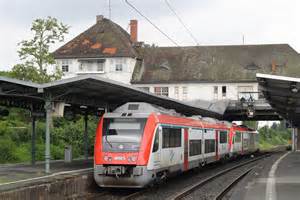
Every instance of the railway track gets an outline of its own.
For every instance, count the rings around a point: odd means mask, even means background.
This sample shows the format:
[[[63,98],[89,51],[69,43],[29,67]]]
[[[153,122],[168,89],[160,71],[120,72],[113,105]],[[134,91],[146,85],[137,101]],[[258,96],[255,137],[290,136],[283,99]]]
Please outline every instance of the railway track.
[[[170,200],[178,200],[185,199],[190,195],[198,190],[199,190],[206,185],[207,185],[216,179],[220,177],[224,176],[229,173],[244,166],[248,165],[262,159],[270,156],[272,154],[264,154],[266,155],[259,156],[259,157],[236,165],[227,169],[221,171],[200,181],[180,192],[171,197]],[[235,180],[228,185],[218,194],[213,198],[218,200],[222,199],[233,186],[245,176],[254,168],[252,167],[248,169],[243,171]]]
[[[238,176],[235,180],[228,185],[218,194],[217,195],[214,199],[215,200],[222,200],[231,189],[236,185],[237,185],[237,183],[243,179],[248,173],[252,171],[254,167],[251,168],[247,170],[243,173]]]
[[[141,196],[146,192],[145,189],[143,190],[141,190],[130,194],[120,199],[123,200],[132,200],[137,198]]]

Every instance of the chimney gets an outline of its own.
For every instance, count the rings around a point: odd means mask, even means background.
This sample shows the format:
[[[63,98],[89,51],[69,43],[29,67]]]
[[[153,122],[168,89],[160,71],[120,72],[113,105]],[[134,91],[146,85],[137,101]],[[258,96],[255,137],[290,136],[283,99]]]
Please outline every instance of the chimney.
[[[130,20],[130,37],[132,42],[135,43],[139,40],[138,39],[137,37],[138,37],[137,33],[138,35],[138,21],[136,20]]]
[[[104,15],[97,15],[96,18],[96,23],[98,23],[102,21],[104,17],[102,16]]]

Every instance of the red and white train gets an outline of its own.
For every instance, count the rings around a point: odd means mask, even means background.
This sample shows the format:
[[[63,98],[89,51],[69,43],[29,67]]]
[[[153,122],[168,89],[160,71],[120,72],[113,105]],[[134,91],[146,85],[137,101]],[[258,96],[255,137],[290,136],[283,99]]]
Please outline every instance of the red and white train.
[[[102,187],[125,187],[140,188],[165,178],[171,174],[184,171],[234,156],[253,152],[258,150],[258,136],[256,131],[243,126],[237,126],[237,125],[208,118],[194,117],[183,117],[171,111],[145,103],[128,103],[118,108],[113,112],[104,114],[99,123],[96,134],[94,152],[94,178],[98,185]]]

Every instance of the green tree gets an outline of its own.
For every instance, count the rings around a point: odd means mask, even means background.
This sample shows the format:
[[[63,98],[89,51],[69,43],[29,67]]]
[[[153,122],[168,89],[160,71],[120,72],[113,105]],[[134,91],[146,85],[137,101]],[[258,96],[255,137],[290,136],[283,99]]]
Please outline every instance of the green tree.
[[[49,17],[45,19],[37,19],[33,21],[31,29],[33,33],[33,37],[28,40],[24,40],[19,43],[20,48],[18,52],[20,59],[25,62],[14,66],[12,72],[14,78],[18,78],[24,80],[31,80],[37,82],[47,82],[59,79],[62,75],[60,70],[56,67],[54,74],[47,74],[46,70],[47,66],[51,65],[55,65],[55,60],[52,53],[50,51],[50,46],[58,42],[62,42],[66,33],[67,35],[69,27],[58,21],[56,18]]]

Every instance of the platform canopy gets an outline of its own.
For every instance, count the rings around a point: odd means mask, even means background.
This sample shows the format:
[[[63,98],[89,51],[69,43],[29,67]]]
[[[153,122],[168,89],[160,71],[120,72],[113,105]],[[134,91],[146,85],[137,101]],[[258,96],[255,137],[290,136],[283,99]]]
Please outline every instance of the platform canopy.
[[[208,117],[221,118],[226,109],[228,103],[220,102],[202,102],[195,104],[191,103],[187,103],[166,97],[153,94],[139,89],[129,85],[92,75],[85,75],[44,84],[36,84],[31,82],[8,78],[0,77],[0,105],[15,106],[25,108],[35,107],[35,109],[43,109],[44,101],[59,102],[63,102],[74,107],[86,106],[94,109],[106,107],[113,109],[127,102],[146,102],[160,106],[169,109],[173,109],[182,114],[187,115],[200,115]]]
[[[265,97],[269,103],[276,111],[280,115],[285,119],[291,122],[293,126],[299,127],[300,125],[300,78],[297,78],[282,76],[263,74],[257,74],[256,76],[259,83],[260,89]]]
[[[0,77],[0,105],[12,107],[18,107],[31,110],[43,110],[44,102],[44,100],[42,95],[38,93],[39,88],[43,87],[41,86],[43,85],[35,83],[28,81],[23,81],[21,80],[4,77]]]

